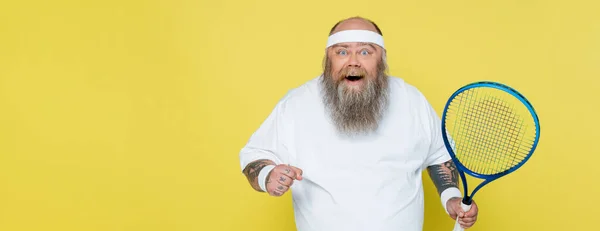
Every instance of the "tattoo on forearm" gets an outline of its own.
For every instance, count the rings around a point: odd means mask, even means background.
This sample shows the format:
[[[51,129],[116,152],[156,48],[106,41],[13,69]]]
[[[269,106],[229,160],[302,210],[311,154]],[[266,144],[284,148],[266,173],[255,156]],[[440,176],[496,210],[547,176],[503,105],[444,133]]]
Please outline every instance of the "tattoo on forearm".
[[[454,163],[452,160],[451,160],[442,164],[430,166],[427,169],[432,180],[439,194],[448,188],[453,187],[458,187],[458,172]]]
[[[249,182],[253,188],[260,191],[260,187],[258,186],[258,182],[257,178],[261,170],[266,166],[270,164],[273,164],[273,162],[269,160],[261,160],[263,159],[249,163],[243,171],[244,174]]]

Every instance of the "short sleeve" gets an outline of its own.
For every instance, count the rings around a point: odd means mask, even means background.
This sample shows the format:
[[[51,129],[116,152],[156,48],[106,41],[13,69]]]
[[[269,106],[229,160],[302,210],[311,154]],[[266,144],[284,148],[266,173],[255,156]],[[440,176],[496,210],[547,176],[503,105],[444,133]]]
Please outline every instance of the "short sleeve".
[[[248,141],[239,153],[240,164],[242,170],[251,162],[261,159],[268,159],[278,164],[282,164],[289,159],[288,156],[288,152],[285,143],[285,136],[287,127],[289,124],[285,114],[285,98],[278,102],[278,103],[265,120],[261,124],[257,130],[253,133]]]
[[[441,119],[436,113],[432,106],[425,100],[426,108],[425,117],[428,121],[428,129],[427,134],[431,135],[430,136],[430,143],[426,161],[425,163],[425,167],[440,164],[446,162],[451,159],[443,141],[441,126]]]

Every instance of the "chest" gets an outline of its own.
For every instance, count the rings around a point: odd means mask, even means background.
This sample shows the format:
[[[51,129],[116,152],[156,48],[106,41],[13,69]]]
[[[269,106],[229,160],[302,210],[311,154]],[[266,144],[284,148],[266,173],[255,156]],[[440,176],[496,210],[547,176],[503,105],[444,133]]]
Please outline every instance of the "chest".
[[[416,174],[421,171],[429,149],[429,141],[428,136],[420,121],[413,116],[400,116],[400,118],[388,118],[381,121],[380,129],[376,133],[362,137],[350,138],[339,135],[330,121],[325,118],[316,116],[307,116],[295,122],[295,129],[291,136],[293,145],[290,146],[290,164],[300,167],[306,174],[319,173],[316,177],[325,176],[342,179],[352,175],[360,174],[364,176],[385,177],[393,177]]]

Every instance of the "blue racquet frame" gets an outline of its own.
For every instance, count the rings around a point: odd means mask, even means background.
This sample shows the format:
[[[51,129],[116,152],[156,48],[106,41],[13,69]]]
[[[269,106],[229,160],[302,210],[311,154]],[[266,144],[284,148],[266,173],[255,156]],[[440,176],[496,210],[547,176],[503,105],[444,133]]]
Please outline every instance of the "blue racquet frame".
[[[489,183],[518,169],[527,162],[537,147],[540,135],[540,125],[537,113],[529,101],[520,93],[516,90],[506,85],[500,83],[488,81],[478,81],[480,82],[475,82],[462,87],[452,94],[445,105],[441,120],[443,125],[441,127],[444,144],[457,168],[461,178],[464,188],[464,194],[463,203],[467,205],[471,205],[472,199],[476,192]],[[506,92],[512,95],[518,99],[527,107],[533,118],[536,128],[536,136],[531,149],[523,161],[509,169],[500,173],[488,175],[489,174],[481,174],[473,172],[460,163],[453,150],[448,139],[445,128],[446,126],[446,114],[452,100],[459,94],[464,91],[474,88],[478,88],[479,87],[489,87],[498,89]],[[485,180],[477,186],[473,191],[469,197],[468,192],[468,188],[465,173],[478,178]]]

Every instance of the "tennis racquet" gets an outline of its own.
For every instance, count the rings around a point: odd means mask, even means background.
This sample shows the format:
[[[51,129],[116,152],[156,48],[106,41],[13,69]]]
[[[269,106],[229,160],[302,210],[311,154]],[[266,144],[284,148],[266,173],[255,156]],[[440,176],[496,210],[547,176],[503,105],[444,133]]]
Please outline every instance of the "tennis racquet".
[[[461,206],[466,213],[471,207],[472,199],[477,191],[487,184],[516,170],[529,160],[537,146],[540,135],[540,124],[536,113],[533,107],[527,99],[513,88],[500,83],[483,81],[472,83],[462,87],[452,94],[445,106],[442,117],[442,135],[446,148],[454,162],[461,177],[464,188],[464,195]],[[472,176],[483,180],[469,195],[465,173]],[[465,230],[459,225],[457,217],[453,231],[460,231]]]

